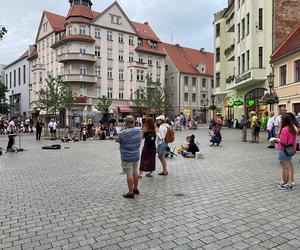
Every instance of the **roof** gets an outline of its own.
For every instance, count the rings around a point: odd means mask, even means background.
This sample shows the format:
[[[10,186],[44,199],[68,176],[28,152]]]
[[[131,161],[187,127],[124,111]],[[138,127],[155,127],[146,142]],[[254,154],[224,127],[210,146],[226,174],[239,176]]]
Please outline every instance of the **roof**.
[[[137,52],[141,52],[153,54],[158,55],[166,56],[166,54],[163,48],[163,46],[161,42],[157,43],[157,48],[154,48],[156,49],[150,47],[148,41],[150,40],[145,40],[142,42],[142,46],[138,46],[136,49]]]
[[[138,34],[141,38],[150,40],[158,42],[160,42],[160,40],[151,28],[148,23],[149,22],[145,22],[144,24],[138,22],[132,21],[131,21],[134,26],[138,32]]]
[[[10,67],[16,63],[28,57],[29,55],[29,50],[26,50],[19,58],[9,64],[4,67],[4,69],[6,69]]]
[[[73,5],[69,10],[68,14],[66,18],[67,19],[69,19],[71,17],[83,17],[91,20],[95,18],[94,17],[92,11],[89,7],[80,5]]]
[[[283,57],[288,55],[297,50],[300,50],[300,24],[299,24],[276,49],[271,56],[271,62],[273,62],[282,58]]]
[[[43,13],[47,18],[49,23],[54,31],[62,31],[66,28],[64,27],[65,21],[65,17],[60,15],[55,14],[47,11],[44,11]]]
[[[190,74],[196,74],[198,75],[203,74],[198,71],[197,67],[199,64],[206,65],[206,75],[214,76],[214,54],[209,52],[202,51],[190,48],[182,47],[179,45],[173,45],[165,43],[163,43],[163,46],[167,54],[180,72]]]

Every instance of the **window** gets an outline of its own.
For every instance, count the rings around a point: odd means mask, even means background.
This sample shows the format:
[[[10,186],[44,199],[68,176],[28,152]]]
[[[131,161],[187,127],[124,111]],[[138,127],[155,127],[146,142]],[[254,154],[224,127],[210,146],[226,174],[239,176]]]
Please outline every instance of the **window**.
[[[287,77],[286,72],[287,74],[287,67],[288,66],[284,65],[280,67],[280,84],[281,86],[286,85]]]
[[[202,94],[201,97],[204,101],[206,98],[206,94]]]
[[[39,72],[39,82],[42,83],[43,79],[43,73],[41,72]]]
[[[144,81],[144,71],[142,70],[137,70],[137,81]]]
[[[47,22],[43,24],[43,28],[44,32],[47,32],[48,24],[48,22]]]
[[[6,74],[5,77],[5,84],[8,89],[8,74]]]
[[[96,87],[96,97],[99,98],[101,97],[101,87]]]
[[[156,62],[156,67],[159,68],[161,67],[161,61],[158,59]]]
[[[148,74],[149,79],[152,83],[153,76],[152,78],[152,73],[150,73],[151,74]]]
[[[250,15],[248,12],[247,17],[247,28],[246,35],[249,35],[250,29]]]
[[[196,101],[196,93],[192,93],[192,102],[195,103]]]
[[[119,34],[119,43],[124,43],[124,34],[120,33]]]
[[[259,21],[258,26],[259,30],[263,30],[263,9],[261,8],[259,8]]]
[[[161,79],[161,75],[159,74],[157,74],[156,78],[156,82],[160,83]]]
[[[42,45],[42,49],[46,48],[45,47],[45,41],[43,39]]]
[[[47,66],[49,63],[49,54],[47,54],[46,58]]]
[[[99,28],[95,28],[95,36],[96,38],[100,38],[101,36],[101,29]]]
[[[211,79],[211,87],[213,90],[214,86],[214,81],[215,80]]]
[[[250,52],[248,49],[246,53],[247,53],[247,70],[251,69],[250,68]]]
[[[245,55],[243,52],[242,57],[242,73],[246,72],[245,71]]]
[[[112,49],[108,48],[110,49],[107,49],[107,58],[112,60],[113,58]]]
[[[241,73],[241,61],[239,56],[238,58],[238,75],[242,74]]]
[[[134,58],[134,54],[135,53],[131,52],[129,54],[129,62],[133,62]]]
[[[240,22],[238,25],[238,35],[237,33],[238,37],[238,44],[240,41],[240,30],[241,32],[240,26]]]
[[[184,85],[187,86],[188,86],[189,82],[189,80],[188,76],[184,76]]]
[[[47,38],[46,41],[46,46],[49,47],[49,38]]]
[[[263,47],[259,47],[259,68],[263,68]]]
[[[298,61],[295,61],[294,66],[295,64],[295,82],[300,82],[300,60],[296,60]]]
[[[133,36],[129,36],[129,45],[134,45],[134,37]]]
[[[82,75],[86,75],[87,73],[87,66],[82,64],[80,66],[80,74]]]
[[[101,77],[101,67],[100,66],[96,66],[95,69],[96,75],[97,77]]]
[[[80,35],[86,35],[86,26],[84,25],[79,25],[79,31]]]
[[[242,19],[242,38],[240,39],[244,39],[245,37],[245,19],[246,18]]]
[[[18,84],[20,87],[21,83],[21,69],[19,66],[18,71]]]
[[[220,62],[220,48],[216,48],[216,62]]]
[[[124,89],[119,89],[119,99],[124,99]]]
[[[107,31],[107,40],[112,41],[113,40],[112,36],[112,32],[111,31]]]
[[[184,102],[188,102],[189,101],[189,97],[188,93],[184,93]]]
[[[217,88],[220,87],[220,72],[216,73],[216,86]]]
[[[112,73],[113,69],[110,67],[108,67],[107,70],[107,77],[108,79],[112,79],[113,77]]]
[[[141,47],[142,45],[142,39],[138,39],[138,46]]]
[[[192,77],[192,86],[196,87],[196,77]]]
[[[214,32],[216,32],[215,36],[218,37],[220,36],[220,23],[219,23],[217,24],[216,25],[216,31]]]
[[[143,55],[141,54],[139,54],[139,63],[143,63]]]
[[[119,61],[122,62],[124,61],[124,51],[120,50],[119,53]]]
[[[148,66],[152,66],[152,57],[150,56],[148,56]]]
[[[124,79],[124,69],[119,69],[119,80],[123,81]]]
[[[207,80],[206,78],[202,78],[202,88],[206,88],[206,84]]]
[[[130,89],[130,98],[133,99],[133,89]]]
[[[54,62],[53,53],[52,51],[50,55],[51,63],[53,63]]]
[[[149,47],[153,49],[156,49],[157,47],[157,42],[151,41],[149,41]]]
[[[112,15],[111,16],[111,23],[121,25],[121,17],[120,16]]]
[[[84,85],[80,85],[80,96],[86,96],[87,94],[86,86]]]
[[[98,58],[99,57],[101,56],[101,47],[99,46],[95,46],[95,54]]]
[[[86,45],[84,44],[80,44],[80,54],[85,54],[86,52]]]
[[[16,87],[16,70],[14,70],[14,87]]]
[[[240,8],[241,2],[240,4],[240,0],[236,1],[238,2],[238,8]]]
[[[133,78],[133,71],[134,70],[130,69],[130,79],[132,82]]]
[[[167,73],[168,69],[168,65],[165,65],[165,70]]]
[[[9,73],[10,77],[10,89],[12,89],[12,72]]]
[[[113,97],[113,88],[108,88],[107,91],[107,98],[112,99]]]
[[[67,69],[67,73],[68,75],[72,74],[72,65],[69,65]]]

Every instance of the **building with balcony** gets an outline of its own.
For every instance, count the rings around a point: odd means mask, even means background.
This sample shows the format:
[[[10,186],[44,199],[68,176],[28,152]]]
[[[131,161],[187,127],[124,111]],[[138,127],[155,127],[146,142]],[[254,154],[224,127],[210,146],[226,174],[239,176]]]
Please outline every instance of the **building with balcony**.
[[[214,66],[213,61],[214,57],[213,53],[207,52],[202,49],[194,49],[183,47],[178,44],[174,45],[164,43],[163,46],[167,55],[166,62],[166,87],[170,96],[171,106],[169,112],[173,117],[181,113],[185,113],[188,118],[189,114],[193,117],[199,117],[204,122],[209,121],[210,114],[208,107],[216,101],[211,99],[211,90],[214,86]]]
[[[278,112],[282,108],[287,108],[288,111],[293,112],[297,114],[300,113],[300,25],[298,25],[282,43],[278,47],[273,53],[271,58],[271,62],[274,68],[274,88],[277,95],[279,99],[279,103],[274,110]]]
[[[132,99],[137,88],[145,86],[147,76],[160,83],[164,86],[165,79],[165,53],[160,40],[147,22],[141,23],[131,21],[116,1],[101,12],[92,10],[92,0],[70,0],[70,8],[67,15],[63,16],[44,11],[41,20],[35,43],[35,50],[31,55],[29,59],[32,69],[31,75],[32,83],[30,89],[30,97],[34,102],[37,93],[46,83],[47,74],[62,76],[63,81],[70,84],[78,95],[78,101],[72,109],[73,114],[81,114],[84,109],[94,110],[99,97],[106,96],[113,100],[112,109],[117,110],[126,110],[117,108],[130,106],[130,99]],[[37,114],[39,110],[32,104],[30,111]]]
[[[10,116],[19,116],[28,117],[28,113],[30,101],[28,88],[30,83],[30,74],[31,72],[30,65],[27,59],[28,59],[30,53],[30,49],[25,51],[18,59],[4,67],[4,80],[3,82],[6,86],[8,90],[7,95],[7,99],[9,103],[10,107]],[[1,106],[0,108],[0,114],[1,112]]]

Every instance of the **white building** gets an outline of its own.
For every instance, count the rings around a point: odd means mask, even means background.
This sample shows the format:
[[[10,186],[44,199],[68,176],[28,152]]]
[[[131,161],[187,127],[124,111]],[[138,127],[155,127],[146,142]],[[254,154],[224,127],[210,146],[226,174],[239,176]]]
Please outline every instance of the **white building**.
[[[30,65],[27,59],[29,55],[29,49],[23,55],[13,62],[8,65],[4,68],[5,72],[5,84],[8,89],[7,98],[9,102],[11,111],[11,116],[28,116],[29,104],[30,103],[29,96],[29,89],[28,87],[30,83]]]
[[[0,64],[0,83],[4,84],[5,82],[5,70],[4,69],[6,65]]]

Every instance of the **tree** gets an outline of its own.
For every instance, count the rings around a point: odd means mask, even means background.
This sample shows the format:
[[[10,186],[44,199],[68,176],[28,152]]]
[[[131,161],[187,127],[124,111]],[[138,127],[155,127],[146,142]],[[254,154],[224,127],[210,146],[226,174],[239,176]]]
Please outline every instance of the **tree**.
[[[147,102],[147,97],[145,89],[141,88],[138,88],[135,92],[134,94],[134,98],[131,99],[132,106],[134,111],[137,113],[141,113],[144,108],[148,106],[146,106]]]
[[[10,110],[10,107],[8,103],[7,102],[6,94],[8,91],[7,87],[3,84],[0,81],[0,114],[8,114]]]
[[[7,32],[7,30],[4,26],[0,25],[0,40],[2,40],[4,36]]]
[[[97,110],[103,113],[103,115],[102,122],[107,123],[109,122],[109,114],[110,108],[112,104],[112,100],[106,97],[107,96],[103,96],[99,98],[99,102],[97,103],[96,108]]]
[[[66,84],[68,85],[63,86],[62,107],[65,109],[66,113],[66,125],[69,126],[69,114],[70,108],[74,105],[76,96],[77,96],[77,93],[73,91],[73,88],[69,85],[71,84]]]

